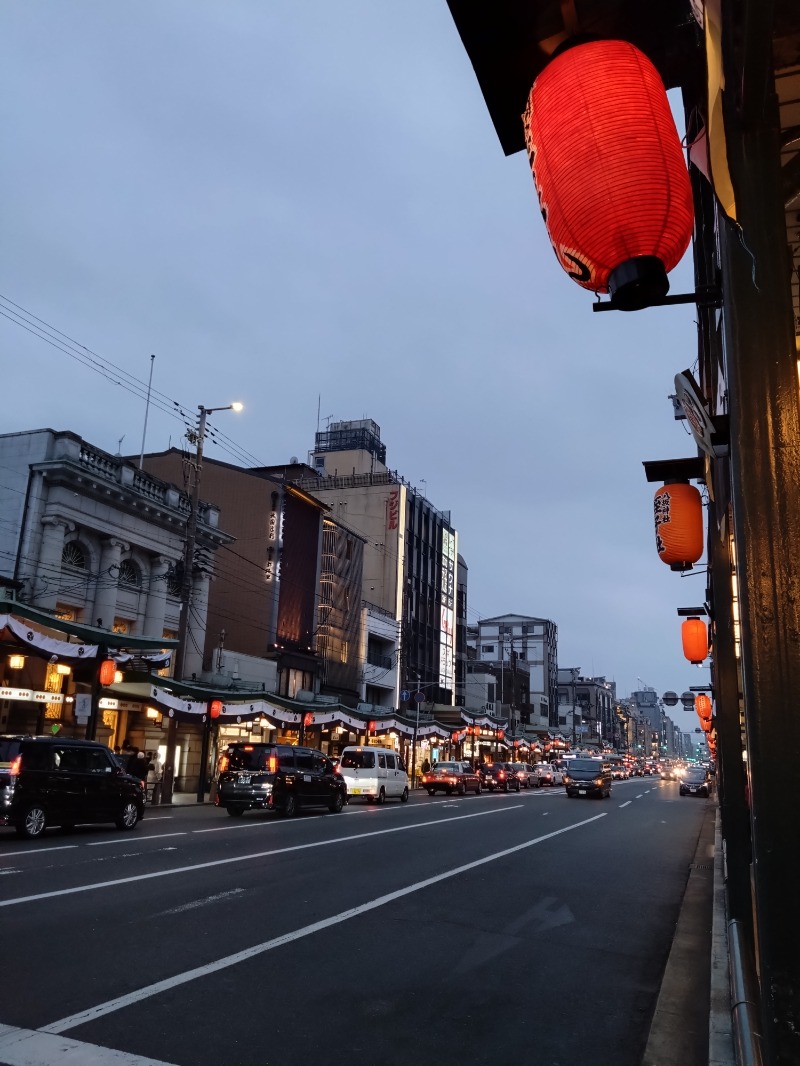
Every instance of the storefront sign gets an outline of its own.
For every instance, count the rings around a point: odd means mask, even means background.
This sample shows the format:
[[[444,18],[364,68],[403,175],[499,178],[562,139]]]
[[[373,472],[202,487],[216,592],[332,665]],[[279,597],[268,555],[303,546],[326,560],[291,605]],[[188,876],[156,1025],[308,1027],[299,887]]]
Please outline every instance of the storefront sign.
[[[39,703],[64,703],[64,694],[13,688],[0,688],[0,699],[13,700],[31,701]]]

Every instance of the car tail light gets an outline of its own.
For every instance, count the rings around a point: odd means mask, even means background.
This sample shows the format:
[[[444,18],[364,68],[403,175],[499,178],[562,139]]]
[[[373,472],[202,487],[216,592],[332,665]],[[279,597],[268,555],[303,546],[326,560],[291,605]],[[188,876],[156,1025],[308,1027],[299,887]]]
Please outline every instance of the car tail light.
[[[11,763],[9,767],[8,772],[10,776],[18,776],[20,772],[21,766],[21,755],[18,755]]]
[[[226,755],[222,755],[219,760],[219,770],[221,773],[226,771],[230,764],[230,758]]]
[[[504,779],[506,775],[504,771],[500,770],[497,775],[500,780]]]
[[[275,755],[269,755],[267,762],[267,766],[268,772],[273,773],[277,772],[278,764],[278,757]],[[338,766],[337,769],[338,772]]]

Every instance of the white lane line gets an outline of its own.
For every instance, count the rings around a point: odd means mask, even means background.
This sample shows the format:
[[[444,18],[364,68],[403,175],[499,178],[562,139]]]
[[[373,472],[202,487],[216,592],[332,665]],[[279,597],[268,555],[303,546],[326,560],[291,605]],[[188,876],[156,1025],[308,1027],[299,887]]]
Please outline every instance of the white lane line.
[[[236,888],[211,895],[204,898],[188,902],[177,907],[160,912],[154,916],[159,917],[183,913],[192,910],[196,909],[245,892],[244,888]]]
[[[186,831],[178,831],[178,832],[163,834],[156,834],[148,836],[138,836],[134,838],[135,843],[153,840],[159,841],[171,837],[187,835]],[[101,841],[91,842],[86,845],[91,847],[104,846],[121,843],[132,843],[131,838],[125,836]]]
[[[94,1020],[158,994],[229,967],[376,909],[416,892],[553,838],[606,817],[606,813],[602,813],[585,820],[473,861],[376,898],[368,902],[244,950],[158,982],[57,1021],[41,1028],[41,1032],[57,1034]]]
[[[57,1062],[79,1066],[172,1066],[162,1061],[71,1039],[0,1024],[0,1056],[6,1066],[50,1066]]]
[[[11,857],[18,858],[30,855],[35,856],[46,852],[73,849],[78,847],[78,845],[73,844],[69,845],[56,846],[45,848],[36,848],[35,851],[31,849],[26,849],[9,852],[3,852],[2,858]]]
[[[147,822],[165,820],[171,820],[174,815],[153,816],[148,814],[146,817]]]
[[[631,804],[632,800],[630,800],[618,805],[620,809],[625,807]]]
[[[282,848],[275,848],[270,850],[159,871],[123,878],[0,901],[0,908],[41,900],[101,889],[205,869],[264,858],[271,856],[365,839],[370,837],[416,829],[422,829],[435,825],[491,815],[521,808],[522,805],[487,811],[378,830]]]
[[[546,811],[544,812],[542,812],[542,816],[546,816],[551,812]]]
[[[635,799],[643,798],[643,794],[637,794],[635,797]]]

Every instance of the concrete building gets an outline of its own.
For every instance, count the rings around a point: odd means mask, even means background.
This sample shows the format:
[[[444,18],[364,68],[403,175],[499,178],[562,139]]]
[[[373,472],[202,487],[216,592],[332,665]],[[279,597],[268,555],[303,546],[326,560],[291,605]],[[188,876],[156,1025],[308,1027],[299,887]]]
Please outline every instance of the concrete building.
[[[541,732],[558,727],[554,719],[558,687],[557,646],[557,626],[553,621],[537,617],[511,613],[480,620],[471,630],[476,661],[492,668],[498,679],[499,714],[509,717],[509,725],[513,732],[518,728]]]
[[[222,642],[227,659],[272,660],[276,663],[275,693],[290,698],[309,692],[335,695],[354,706],[361,696],[361,637],[363,538],[330,515],[325,504],[284,479],[277,468],[244,468],[204,457],[202,472],[202,492],[217,505],[237,543],[218,562],[217,578],[208,595],[208,626],[198,678],[214,671],[216,650]],[[162,477],[188,484],[190,459],[176,448],[144,456],[144,468]]]
[[[615,712],[617,702],[615,682],[610,682],[603,676],[583,677],[579,667],[558,669],[558,716],[560,729],[577,741],[595,745],[606,744],[612,747],[619,734]]]
[[[427,701],[452,706],[456,698],[456,620],[458,577],[457,535],[448,512],[436,510],[423,494],[386,466],[386,448],[380,438],[380,427],[371,419],[332,423],[326,431],[317,433],[308,466],[296,470],[295,486],[326,503],[331,519],[345,523],[365,538],[362,592],[362,601],[388,613],[399,626],[400,651],[393,705],[408,710],[409,703],[400,700],[400,692],[423,690]],[[382,649],[375,640],[376,653],[386,655],[386,645]],[[462,608],[466,611],[466,587]]]

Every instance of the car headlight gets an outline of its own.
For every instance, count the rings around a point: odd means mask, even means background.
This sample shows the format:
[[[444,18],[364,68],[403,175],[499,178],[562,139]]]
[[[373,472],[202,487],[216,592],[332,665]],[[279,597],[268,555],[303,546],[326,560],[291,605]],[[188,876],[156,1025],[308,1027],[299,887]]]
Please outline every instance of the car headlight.
[[[564,784],[566,784],[570,783],[571,779],[568,775],[564,774],[563,779]]]
[[[596,777],[594,780],[594,784],[598,786],[602,786],[605,780],[601,777]]]

